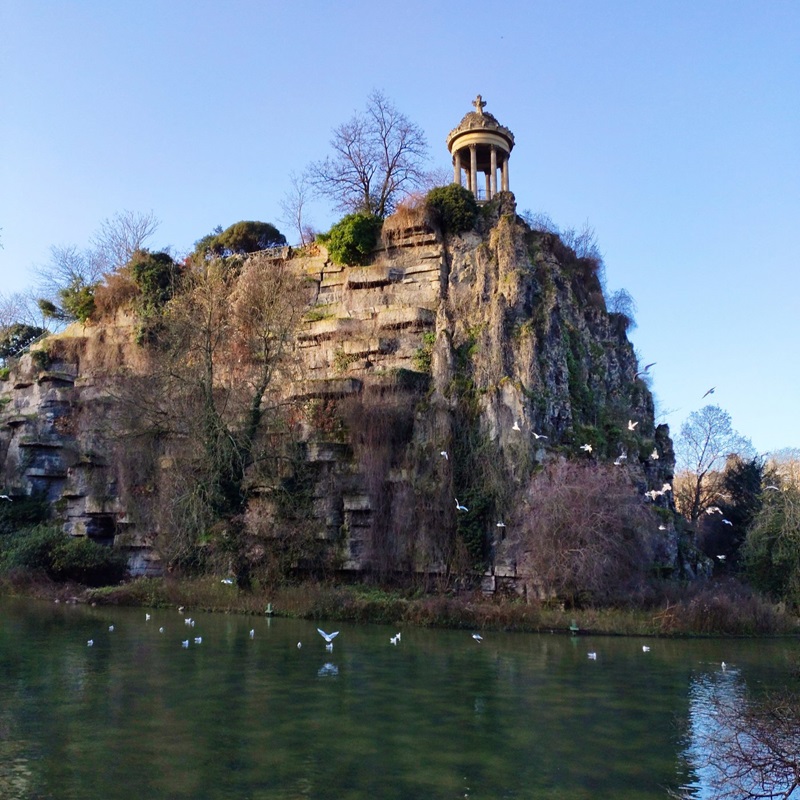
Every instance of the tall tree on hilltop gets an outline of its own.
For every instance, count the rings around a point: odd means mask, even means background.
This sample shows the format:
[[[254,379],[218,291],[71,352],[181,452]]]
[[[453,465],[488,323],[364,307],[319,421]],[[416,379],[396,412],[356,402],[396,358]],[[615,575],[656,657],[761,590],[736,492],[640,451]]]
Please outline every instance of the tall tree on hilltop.
[[[378,90],[369,96],[365,113],[355,115],[347,122],[335,128],[330,144],[335,154],[309,165],[309,182],[319,193],[333,201],[339,210],[352,213],[361,212],[383,217],[391,213],[404,194],[424,185],[426,176],[423,166],[427,156],[427,142],[423,131],[403,114]]]

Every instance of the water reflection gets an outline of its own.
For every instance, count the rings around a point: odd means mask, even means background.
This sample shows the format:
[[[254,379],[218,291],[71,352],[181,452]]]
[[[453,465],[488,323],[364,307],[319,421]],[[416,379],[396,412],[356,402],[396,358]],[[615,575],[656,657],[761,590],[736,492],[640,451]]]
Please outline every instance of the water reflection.
[[[339,675],[339,671],[337,666],[331,663],[325,663],[318,671],[318,677],[335,677]]]
[[[224,798],[228,800],[288,800],[300,797],[453,800],[457,798],[617,798],[656,799],[684,787],[699,799],[709,778],[703,770],[700,732],[711,729],[707,698],[716,682],[736,689],[784,661],[780,644],[653,641],[645,654],[642,640],[491,634],[478,647],[467,632],[404,629],[401,648],[391,645],[392,630],[377,626],[341,626],[334,658],[312,622],[197,614],[189,648],[185,621],[174,611],[154,611],[146,624],[141,610],[66,608],[0,602],[0,797],[127,800],[134,785],[138,796],[155,799]],[[722,657],[736,666],[721,675]]]
[[[690,687],[689,735],[684,755],[693,777],[683,788],[683,798],[737,800],[741,797],[788,797],[796,787],[796,767],[800,733],[796,728],[796,711],[784,716],[771,709],[762,709],[739,668],[723,663],[712,673],[696,677]]]
[[[711,671],[702,673],[692,678],[689,688],[688,742],[683,755],[692,777],[682,788],[682,796],[702,800],[712,796],[712,789],[720,784],[724,776],[724,766],[720,764],[714,751],[715,743],[727,739],[731,732],[726,722],[727,716],[719,714],[720,708],[735,709],[744,707],[744,686],[739,669],[721,662]]]

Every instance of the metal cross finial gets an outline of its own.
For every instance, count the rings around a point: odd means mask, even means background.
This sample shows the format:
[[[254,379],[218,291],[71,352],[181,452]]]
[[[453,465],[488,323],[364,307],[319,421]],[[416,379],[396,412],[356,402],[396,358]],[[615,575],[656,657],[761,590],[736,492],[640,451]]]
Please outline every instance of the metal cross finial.
[[[472,104],[474,105],[478,114],[483,114],[483,109],[487,103],[482,100],[482,95],[478,94],[475,100]]]

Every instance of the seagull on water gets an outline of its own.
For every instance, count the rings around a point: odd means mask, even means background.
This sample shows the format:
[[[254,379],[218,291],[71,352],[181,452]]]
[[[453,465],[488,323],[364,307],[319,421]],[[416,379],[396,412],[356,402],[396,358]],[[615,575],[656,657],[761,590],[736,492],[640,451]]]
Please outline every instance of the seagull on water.
[[[194,643],[197,644],[201,644],[202,642],[202,637],[195,637],[194,639]]]
[[[164,628],[162,627],[159,628],[159,633],[162,634],[164,633]]]
[[[181,644],[183,648],[188,648],[189,646],[189,640],[187,639],[188,640],[183,640]]]
[[[90,647],[92,647],[94,643],[92,638],[87,641],[87,646]]]
[[[233,579],[229,578],[220,579],[222,584],[231,585],[234,583]]]
[[[114,626],[113,624],[108,627],[109,632],[113,632],[114,630]]]
[[[457,511],[461,511],[466,512],[469,510],[467,507],[460,504],[457,498],[455,498],[456,507]]]
[[[400,639],[400,633],[398,633],[394,636],[390,637],[390,642],[392,645],[396,645],[399,643]]]
[[[249,636],[252,640],[255,636],[255,630],[253,629],[252,628],[249,632]]]
[[[151,619],[151,615],[148,613],[146,613],[145,616],[145,621],[149,621]]]
[[[596,660],[597,656],[596,652],[591,651],[593,652],[588,652],[587,655],[590,660]]]
[[[651,646],[643,645],[642,647],[642,651],[645,652],[649,652],[651,648],[649,647]]]

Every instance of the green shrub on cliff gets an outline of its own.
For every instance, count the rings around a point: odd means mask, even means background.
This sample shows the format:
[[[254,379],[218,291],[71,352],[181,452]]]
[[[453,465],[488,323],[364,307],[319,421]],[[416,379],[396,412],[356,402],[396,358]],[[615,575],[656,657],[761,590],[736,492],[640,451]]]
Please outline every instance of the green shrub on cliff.
[[[473,194],[461,185],[453,183],[447,186],[433,188],[426,197],[426,203],[437,215],[443,230],[448,233],[458,233],[473,229],[478,213],[478,204]]]
[[[346,216],[332,227],[328,233],[320,236],[319,240],[323,242],[327,248],[330,256],[334,263],[355,266],[366,264],[375,245],[382,223],[381,218],[372,214],[354,213]]]

